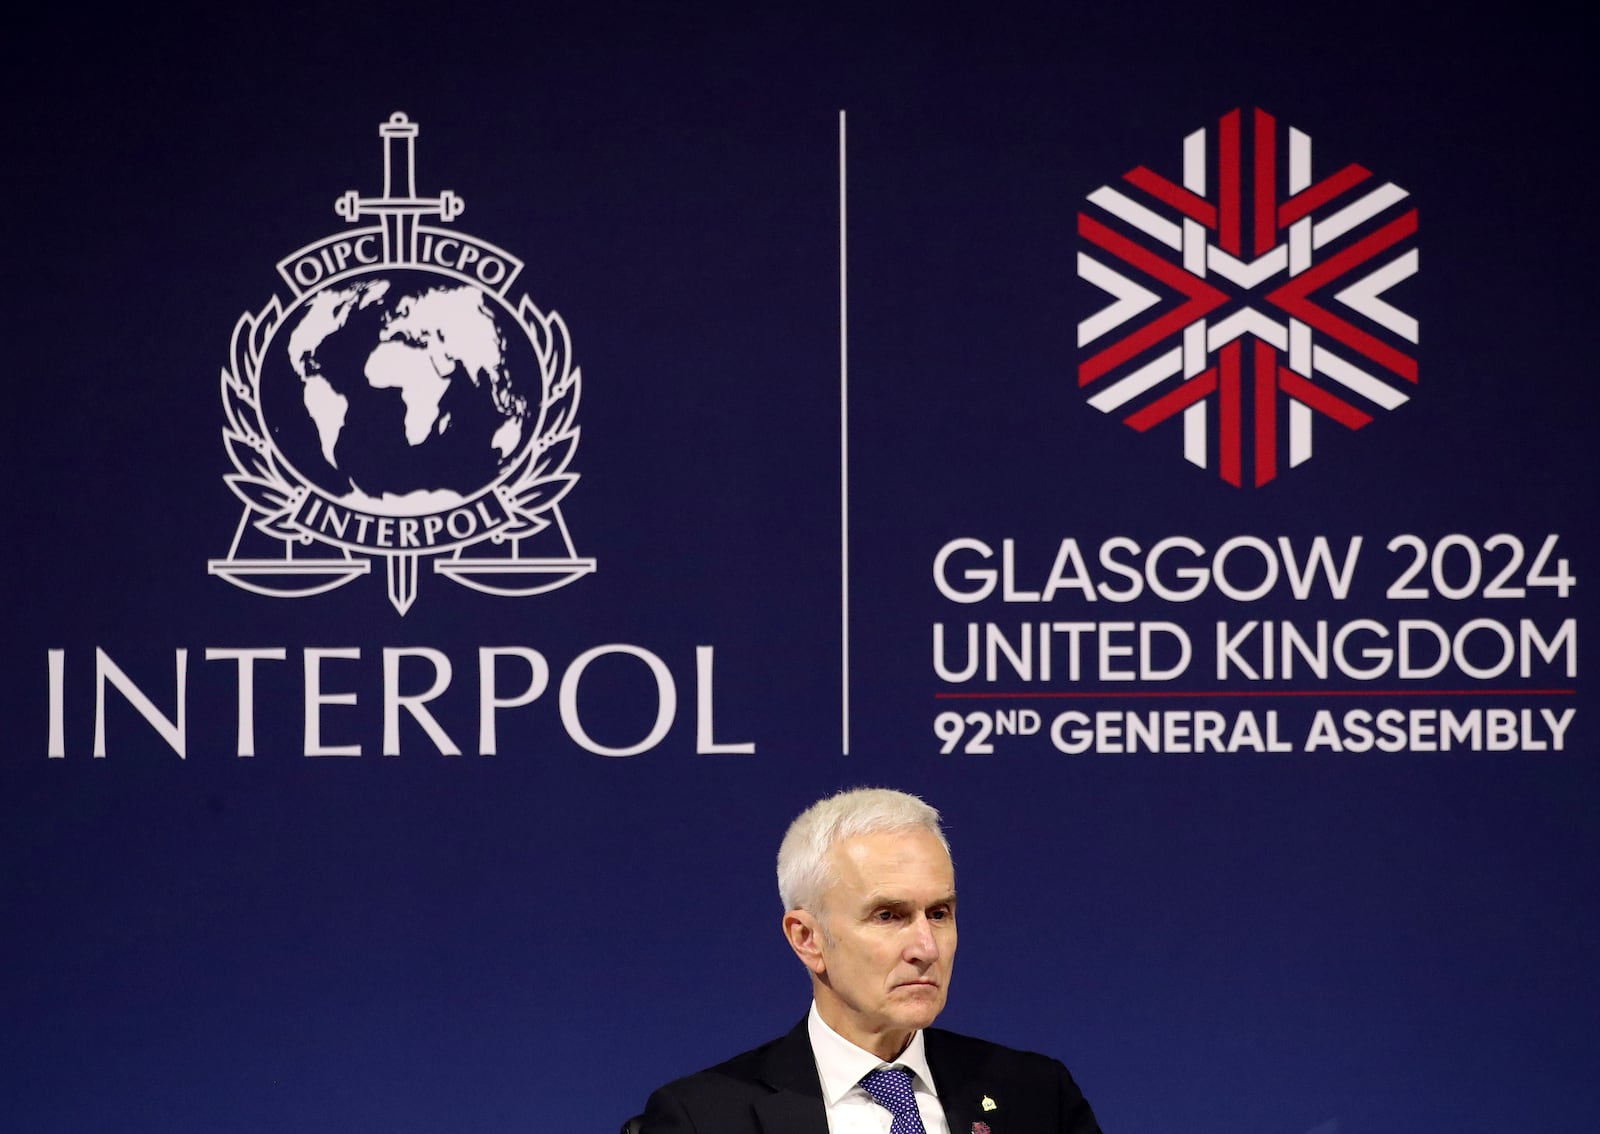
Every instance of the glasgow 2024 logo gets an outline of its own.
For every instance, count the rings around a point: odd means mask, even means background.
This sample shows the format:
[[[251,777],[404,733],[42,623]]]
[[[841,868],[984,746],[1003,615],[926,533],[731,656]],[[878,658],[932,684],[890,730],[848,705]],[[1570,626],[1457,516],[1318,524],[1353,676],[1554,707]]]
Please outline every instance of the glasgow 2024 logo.
[[[1170,424],[1186,459],[1236,486],[1275,480],[1284,459],[1291,468],[1311,459],[1318,421],[1356,430],[1407,401],[1418,380],[1418,322],[1382,296],[1418,270],[1417,213],[1406,191],[1353,163],[1319,177],[1313,173],[1311,137],[1256,108],[1247,128],[1238,109],[1183,139],[1179,181],[1141,165],[1088,195],[1077,229],[1088,248],[1078,253],[1078,275],[1115,299],[1078,324],[1079,384],[1091,406],[1143,433]]]
[[[416,124],[398,111],[379,127],[384,163],[383,195],[367,198],[352,190],[335,201],[335,210],[351,227],[294,251],[276,266],[291,294],[237,320],[230,364],[221,374],[225,445],[235,471],[224,480],[245,505],[226,558],[208,561],[209,572],[257,594],[298,598],[331,590],[371,572],[374,559],[384,562],[390,602],[403,615],[417,598],[420,564],[454,582],[491,595],[527,596],[555,589],[595,570],[595,560],[577,556],[560,504],[579,478],[569,467],[579,439],[576,415],[582,385],[564,322],[511,290],[524,264],[505,250],[449,227],[465,205],[450,191],[423,199],[415,184]],[[262,543],[275,554],[251,556],[246,551]]]

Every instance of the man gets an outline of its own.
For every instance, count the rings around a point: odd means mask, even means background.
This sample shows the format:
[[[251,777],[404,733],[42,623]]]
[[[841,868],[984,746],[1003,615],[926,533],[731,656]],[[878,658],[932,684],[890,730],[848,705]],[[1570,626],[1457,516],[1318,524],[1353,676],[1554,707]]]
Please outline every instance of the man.
[[[881,789],[857,789],[818,802],[793,821],[778,853],[778,878],[786,940],[810,974],[814,1001],[807,1018],[788,1035],[706,1071],[669,1084],[651,1095],[643,1121],[645,1134],[1099,1134],[1095,1117],[1064,1066],[1055,1060],[930,1028],[945,1003],[957,941],[954,869],[937,811],[913,795]]]

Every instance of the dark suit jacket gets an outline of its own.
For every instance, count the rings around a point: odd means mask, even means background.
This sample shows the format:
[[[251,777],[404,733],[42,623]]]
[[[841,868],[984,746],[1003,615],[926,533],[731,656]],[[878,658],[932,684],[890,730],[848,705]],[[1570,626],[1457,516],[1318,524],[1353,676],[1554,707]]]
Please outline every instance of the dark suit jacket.
[[[828,1134],[827,1119],[805,1020],[789,1034],[710,1069],[666,1085],[651,1095],[644,1115],[643,1134]],[[925,1053],[952,1134],[971,1134],[987,1126],[991,1134],[1099,1134],[1100,1127],[1064,1065],[1048,1056],[1018,1051],[937,1029],[925,1030]],[[994,1109],[983,1108],[987,1096]]]

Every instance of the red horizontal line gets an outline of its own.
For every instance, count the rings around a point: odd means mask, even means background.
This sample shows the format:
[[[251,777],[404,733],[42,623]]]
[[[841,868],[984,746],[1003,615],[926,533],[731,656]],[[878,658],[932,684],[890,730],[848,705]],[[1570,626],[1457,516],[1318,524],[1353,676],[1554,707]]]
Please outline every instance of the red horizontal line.
[[[1203,691],[1108,691],[1100,692],[1078,691],[1004,692],[937,692],[934,699],[1101,699],[1180,698],[1191,699],[1236,698],[1345,697],[1352,696],[1383,697],[1434,696],[1568,696],[1577,694],[1575,689],[1512,689],[1449,690],[1425,689],[1273,690]]]

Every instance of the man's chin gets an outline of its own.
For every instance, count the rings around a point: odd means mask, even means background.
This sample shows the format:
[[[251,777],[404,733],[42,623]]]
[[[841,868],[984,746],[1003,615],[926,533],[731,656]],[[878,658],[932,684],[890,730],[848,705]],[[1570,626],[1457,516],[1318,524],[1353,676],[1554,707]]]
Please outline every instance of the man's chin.
[[[942,1010],[945,1003],[945,994],[942,988],[930,985],[907,985],[895,989],[895,999],[898,1003],[899,1014],[907,1026],[918,1028],[929,1026]]]

